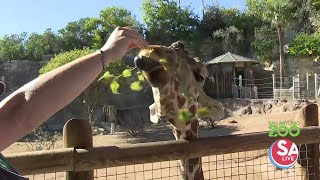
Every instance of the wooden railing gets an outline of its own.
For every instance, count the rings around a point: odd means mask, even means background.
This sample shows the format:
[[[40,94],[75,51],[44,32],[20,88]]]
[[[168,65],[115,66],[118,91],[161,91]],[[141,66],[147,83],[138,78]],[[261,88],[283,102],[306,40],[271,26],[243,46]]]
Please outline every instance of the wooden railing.
[[[239,134],[224,136],[202,138],[192,141],[178,140],[180,141],[166,141],[145,143],[123,146],[89,147],[56,149],[52,150],[20,153],[7,155],[6,157],[18,171],[25,175],[58,172],[68,171],[72,173],[85,171],[89,172],[95,169],[145,163],[175,160],[186,158],[199,157],[255,150],[268,149],[275,139],[268,137],[269,132],[258,132],[254,133]],[[292,140],[298,145],[307,143],[312,152],[310,156],[312,160],[306,168],[310,171],[315,172],[316,176],[315,179],[319,179],[319,168],[310,169],[314,167],[319,167],[319,155],[320,129],[318,126],[318,106],[314,104],[307,106],[301,113],[305,121],[304,125],[309,127],[304,127],[300,129],[300,135],[297,137],[285,137]],[[86,131],[83,127],[84,121],[75,119],[69,121],[67,124],[74,126],[72,129],[77,128],[76,132],[64,133],[64,136],[70,136],[81,141],[86,141],[85,135]],[[85,145],[87,143],[73,143],[77,146]],[[67,138],[64,138],[66,146]],[[90,146],[90,142],[86,145]],[[69,130],[63,129],[67,132]]]

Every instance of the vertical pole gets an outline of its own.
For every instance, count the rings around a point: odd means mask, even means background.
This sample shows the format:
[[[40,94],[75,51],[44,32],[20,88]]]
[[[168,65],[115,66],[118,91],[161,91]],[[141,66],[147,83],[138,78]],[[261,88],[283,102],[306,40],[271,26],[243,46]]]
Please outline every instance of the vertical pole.
[[[298,83],[297,87],[298,99],[302,98],[301,97],[300,94],[301,96],[300,83],[300,74],[298,74],[297,77],[297,85]]]
[[[72,147],[76,149],[76,148],[80,148],[84,149],[93,147],[92,130],[90,124],[88,120],[78,119],[72,119],[68,121],[67,121],[63,129],[63,136],[64,148],[68,148]],[[88,171],[78,172],[70,171],[66,172],[66,180],[93,180],[94,178],[94,173],[93,169],[92,171]]]
[[[313,143],[315,144],[301,145],[299,152],[299,157],[301,161],[301,166],[305,168],[306,170],[307,179],[310,180],[319,180],[319,143]],[[303,118],[305,125],[305,127],[312,126],[319,126],[318,112],[318,108],[317,104],[311,104],[302,109],[302,112]]]
[[[317,73],[314,74],[315,86],[315,99],[318,99],[318,83],[317,79],[318,79]]]
[[[292,96],[293,100],[295,97],[295,76],[292,76],[293,89]]]
[[[275,74],[272,74],[273,88],[273,97],[275,100],[276,95],[275,97]]]
[[[218,73],[216,73],[216,79],[215,80],[217,92],[217,98],[219,99],[220,98],[219,91],[219,83],[220,79],[218,79]]]
[[[239,82],[240,94],[240,98],[244,98],[242,96],[242,75],[239,75]]]
[[[306,91],[306,96],[309,100],[309,73],[306,73],[306,87],[307,85],[306,89],[307,93]]]

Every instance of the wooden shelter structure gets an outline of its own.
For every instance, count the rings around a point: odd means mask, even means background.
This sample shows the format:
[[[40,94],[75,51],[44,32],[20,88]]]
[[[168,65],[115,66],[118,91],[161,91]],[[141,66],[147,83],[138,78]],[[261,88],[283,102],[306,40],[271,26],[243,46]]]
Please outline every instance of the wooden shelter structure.
[[[259,64],[260,62],[256,60],[245,57],[228,52],[226,53],[206,62],[206,65],[208,72],[209,79],[214,79],[210,85],[210,88],[207,87],[210,95],[215,98],[257,98],[257,93],[255,93],[255,87],[253,86],[254,82],[254,76],[252,68],[253,64]]]

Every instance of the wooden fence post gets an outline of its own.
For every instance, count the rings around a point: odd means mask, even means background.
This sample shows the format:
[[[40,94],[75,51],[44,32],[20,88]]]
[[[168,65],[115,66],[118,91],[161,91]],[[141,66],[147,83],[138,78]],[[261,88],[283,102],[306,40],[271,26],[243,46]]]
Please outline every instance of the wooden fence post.
[[[318,80],[317,82],[318,77],[317,73],[314,74],[315,86],[315,99],[318,99]]]
[[[307,85],[306,89],[307,93],[306,92],[307,96],[306,94],[307,99],[309,99],[309,74],[307,71],[306,76],[306,87]]]
[[[242,82],[242,75],[239,75],[239,81],[240,95],[241,100],[243,98],[242,94],[243,96]]]
[[[305,168],[307,175],[307,179],[310,180],[319,180],[319,143],[314,143],[316,144],[311,144],[301,145],[299,152],[300,164]],[[317,104],[310,104],[305,107],[300,113],[302,113],[303,121],[305,127],[312,126],[319,126],[318,112],[318,108]]]
[[[63,129],[63,136],[64,148],[68,148],[72,147],[76,148],[80,148],[84,149],[93,147],[92,130],[90,124],[88,120],[78,119],[72,119],[68,121],[67,121]],[[66,174],[66,180],[93,180],[94,178],[94,172],[92,171],[76,172],[72,171],[68,171]]]

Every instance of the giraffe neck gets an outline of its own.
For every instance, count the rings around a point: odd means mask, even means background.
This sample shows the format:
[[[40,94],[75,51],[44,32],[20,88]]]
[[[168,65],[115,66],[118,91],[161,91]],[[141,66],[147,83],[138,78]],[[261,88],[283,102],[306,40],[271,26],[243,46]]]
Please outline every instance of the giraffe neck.
[[[180,160],[179,159],[180,171],[180,179],[183,180],[203,180],[204,178],[202,168],[201,156],[200,158],[188,158]],[[190,124],[190,129],[184,132],[173,128],[173,135],[174,133],[176,139],[178,140],[182,140],[182,139],[190,141],[198,138],[199,121],[195,120]]]
[[[198,108],[199,108],[198,99],[198,91],[194,90],[194,92],[186,94],[186,95],[179,91],[179,82],[173,78],[170,85],[161,89],[162,90],[154,88],[153,91],[156,109],[157,113],[161,115],[165,115],[165,119],[167,119],[171,124],[173,128],[173,134],[177,140],[182,140],[182,139],[190,141],[198,138],[199,121],[196,119],[190,122],[184,122],[178,119],[179,109],[188,109],[191,113],[195,114]],[[183,180],[203,180],[204,178],[202,168],[201,157],[199,158],[190,158],[179,160],[180,166],[180,178]]]

